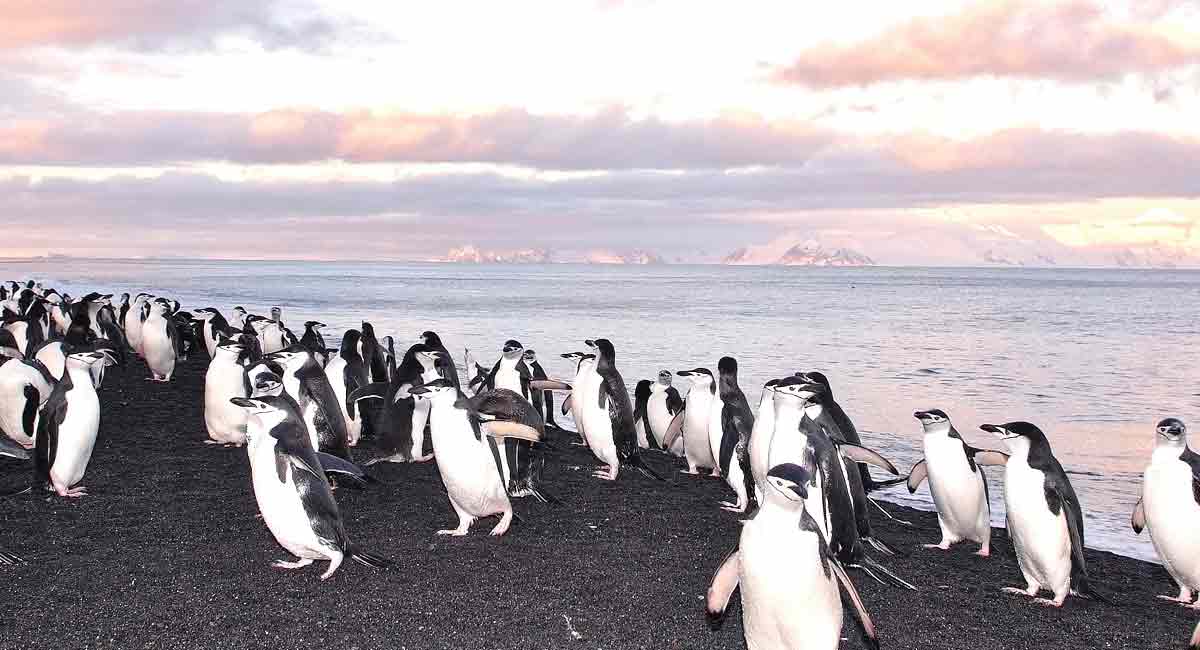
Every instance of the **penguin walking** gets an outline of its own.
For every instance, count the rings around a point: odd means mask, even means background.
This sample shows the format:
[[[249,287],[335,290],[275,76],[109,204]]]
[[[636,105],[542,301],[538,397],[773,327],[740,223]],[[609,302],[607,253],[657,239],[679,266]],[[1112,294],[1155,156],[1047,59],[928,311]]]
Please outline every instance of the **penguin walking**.
[[[1165,418],[1156,425],[1155,449],[1143,476],[1142,495],[1135,508],[1131,526],[1138,535],[1147,527],[1156,551],[1162,563],[1179,587],[1178,596],[1162,595],[1158,598],[1190,605],[1200,610],[1200,603],[1191,605],[1195,592],[1200,589],[1200,484],[1200,456],[1189,448],[1185,423],[1175,418]]]
[[[243,445],[246,441],[247,411],[243,408],[233,403],[231,399],[248,397],[251,389],[247,379],[246,369],[242,362],[245,350],[238,339],[226,338],[216,347],[205,376],[204,401],[204,415],[208,438],[205,442],[210,444]]]
[[[35,487],[50,486],[59,496],[76,498],[86,496],[86,488],[80,485],[94,448],[100,421],[100,406],[90,371],[91,366],[104,360],[105,354],[93,351],[78,351],[67,356],[65,372],[51,392],[38,417],[35,450]]]
[[[281,547],[299,559],[295,561],[276,560],[272,566],[282,569],[297,569],[310,565],[316,560],[329,561],[329,566],[320,578],[325,581],[335,573],[346,556],[371,568],[386,568],[389,562],[383,558],[360,550],[350,542],[325,473],[341,467],[337,458],[319,454],[311,445],[297,405],[286,395],[248,398],[235,396],[230,402],[247,411],[247,440],[253,487],[257,503],[265,523]]]
[[[924,456],[910,472],[907,484],[909,492],[913,494],[927,477],[938,516],[941,538],[939,544],[925,544],[923,548],[935,548],[946,550],[953,544],[966,539],[981,544],[976,556],[988,557],[990,553],[990,509],[988,483],[981,467],[991,465],[1004,465],[1009,457],[1001,452],[978,449],[967,444],[952,424],[948,415],[940,409],[916,411],[913,416],[921,423],[924,434],[923,442]]]
[[[749,451],[751,472],[754,483],[754,490],[758,503],[762,504],[769,466],[769,455],[771,440],[774,434],[775,426],[775,411],[774,386],[780,381],[776,379],[767,382],[762,389],[751,434]]]
[[[505,534],[511,525],[513,512],[503,477],[501,463],[502,451],[498,441],[490,436],[483,436],[478,418],[467,399],[458,390],[440,379],[412,388],[411,392],[418,400],[431,402],[430,418],[431,434],[435,455],[438,459],[438,469],[452,506],[459,518],[457,528],[436,531],[438,535],[462,536],[467,534],[472,523],[478,518],[499,515],[500,519],[490,534],[496,536]]]
[[[718,363],[717,395],[710,407],[710,438],[714,438],[712,431],[719,431],[719,444],[716,450],[716,461],[727,483],[735,492],[736,502],[721,502],[722,509],[742,513],[750,507],[753,496],[753,478],[749,462],[749,448],[755,417],[744,394],[738,385],[737,362],[733,357],[722,357]]]
[[[622,377],[615,365],[615,348],[608,338],[584,341],[594,352],[596,360],[596,373],[602,378],[593,394],[581,395],[585,437],[591,450],[604,465],[592,475],[610,481],[616,479],[622,462],[634,467],[647,476],[661,481],[666,480],[646,466],[638,452],[632,406]]]
[[[182,339],[176,322],[172,317],[171,305],[163,299],[157,299],[149,304],[149,314],[141,325],[142,353],[152,373],[151,381],[162,382],[169,382],[174,372],[177,360],[183,355]]]
[[[698,367],[692,370],[680,371],[676,375],[689,378],[692,382],[685,401],[683,417],[675,420],[664,444],[668,446],[672,445],[676,436],[682,436],[684,449],[684,457],[688,467],[680,472],[687,474],[698,474],[700,468],[710,468],[713,477],[719,476],[719,465],[713,453],[713,448],[709,438],[712,405],[716,397],[716,385],[710,369]]]
[[[1081,505],[1065,472],[1053,453],[1045,434],[1032,423],[1017,421],[999,425],[984,424],[980,428],[1006,440],[1012,453],[1005,467],[1005,499],[1009,531],[1021,571],[1027,583],[1026,589],[1004,587],[1004,592],[1036,597],[1040,589],[1053,591],[1054,600],[1036,599],[1038,603],[1061,607],[1068,593],[1103,600],[1091,587],[1084,558],[1084,527]]]
[[[0,357],[0,438],[7,438],[24,449],[33,449],[36,433],[36,420],[39,410],[50,396],[55,382],[47,370],[40,362]]]
[[[831,552],[815,519],[804,508],[813,476],[800,465],[788,463],[772,467],[768,473],[769,486],[760,509],[742,528],[737,548],[726,557],[714,576],[706,597],[706,614],[714,629],[721,626],[734,591],[740,589],[745,643],[752,650],[835,650],[840,646],[844,609],[850,610],[865,647],[879,649],[876,630],[859,594],[843,567]]]

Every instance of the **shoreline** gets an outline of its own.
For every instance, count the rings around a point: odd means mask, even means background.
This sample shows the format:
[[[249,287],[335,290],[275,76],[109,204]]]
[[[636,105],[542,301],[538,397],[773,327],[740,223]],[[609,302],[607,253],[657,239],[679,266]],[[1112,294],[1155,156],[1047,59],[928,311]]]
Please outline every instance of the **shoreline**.
[[[569,447],[547,461],[545,488],[565,502],[556,506],[515,499],[519,521],[505,538],[489,538],[490,521],[476,522],[469,537],[453,539],[432,534],[455,520],[434,465],[374,465],[370,472],[387,483],[336,493],[352,541],[395,562],[392,569],[378,572],[347,561],[331,580],[321,583],[317,567],[296,571],[272,570],[268,562],[286,556],[258,518],[244,450],[203,445],[202,391],[207,360],[201,355],[183,364],[172,384],[152,384],[140,359],[105,374],[100,437],[84,481],[90,496],[72,501],[37,492],[0,500],[0,548],[23,556],[29,563],[0,569],[6,588],[0,615],[0,640],[9,647],[313,647],[319,644],[350,648],[742,648],[740,607],[735,604],[722,631],[710,632],[704,623],[702,599],[714,570],[738,537],[738,516],[717,508],[727,489],[720,481],[682,476],[675,461],[650,453],[649,462],[672,477],[664,487],[626,470],[613,485],[589,477],[595,459],[583,448]],[[1070,597],[1060,611],[999,590],[1023,584],[1005,530],[994,530],[991,559],[976,558],[969,542],[944,553],[919,547],[938,538],[935,514],[889,503],[888,511],[915,524],[910,530],[873,514],[878,536],[910,556],[878,559],[921,589],[916,594],[878,585],[861,573],[851,572],[885,648],[1184,648],[1200,613],[1154,597],[1178,591],[1161,566],[1104,551],[1085,551],[1092,579],[1114,606]],[[25,486],[33,471],[27,462],[0,459],[0,491]],[[359,461],[373,457],[369,441],[353,450]],[[844,648],[862,647],[847,623]]]

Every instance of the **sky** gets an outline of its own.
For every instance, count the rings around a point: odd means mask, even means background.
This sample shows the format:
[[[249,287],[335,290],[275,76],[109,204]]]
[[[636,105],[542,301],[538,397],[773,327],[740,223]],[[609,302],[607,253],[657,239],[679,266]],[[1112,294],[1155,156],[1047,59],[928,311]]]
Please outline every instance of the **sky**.
[[[493,252],[544,248],[565,261],[596,251],[652,251],[671,261],[715,261],[741,246],[783,251],[793,243],[851,248],[885,264],[1200,264],[1200,0],[1083,1],[761,2],[715,3],[689,1],[389,2],[238,0],[0,0],[0,244],[0,256],[68,255],[381,260],[433,259],[467,243]]]

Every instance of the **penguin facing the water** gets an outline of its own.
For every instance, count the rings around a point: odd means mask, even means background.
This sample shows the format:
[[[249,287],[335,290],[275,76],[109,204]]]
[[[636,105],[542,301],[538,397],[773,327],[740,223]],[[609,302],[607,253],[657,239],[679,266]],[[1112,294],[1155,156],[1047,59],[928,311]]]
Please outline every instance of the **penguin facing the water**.
[[[1156,425],[1155,449],[1143,476],[1142,495],[1135,508],[1132,523],[1135,534],[1147,527],[1153,544],[1162,563],[1179,587],[1178,596],[1160,595],[1159,598],[1190,605],[1200,610],[1200,603],[1191,605],[1195,590],[1200,590],[1200,455],[1191,450],[1188,444],[1186,427],[1180,419],[1166,417]]]
[[[834,650],[840,646],[844,609],[850,610],[863,642],[868,648],[879,649],[875,627],[853,583],[830,549],[816,520],[804,507],[814,477],[801,465],[787,463],[770,468],[764,501],[755,516],[744,523],[737,548],[727,556],[715,574],[706,596],[706,615],[714,629],[721,626],[734,591],[740,588],[745,642],[751,650]]]
[[[1068,593],[1103,600],[1091,587],[1084,558],[1084,524],[1081,505],[1063,468],[1053,454],[1045,434],[1032,423],[1017,421],[1001,425],[983,424],[980,428],[1008,442],[1011,454],[1005,466],[1005,500],[1009,530],[1020,569],[1027,583],[1026,590],[1007,586],[1002,591],[1036,597],[1040,589],[1053,591],[1054,600],[1036,599],[1037,603],[1061,607]]]
[[[700,468],[710,468],[713,476],[719,476],[720,469],[709,437],[712,404],[716,398],[716,385],[710,369],[699,367],[692,370],[678,371],[676,375],[689,378],[692,382],[685,401],[683,417],[675,420],[664,444],[668,446],[672,445],[676,436],[682,436],[685,460],[688,467],[680,472],[687,474],[698,474]]]
[[[710,439],[714,437],[711,432],[715,429],[720,432],[716,458],[722,474],[737,497],[735,502],[720,502],[723,509],[735,512],[746,512],[754,497],[752,473],[749,462],[749,449],[755,416],[738,384],[738,365],[733,357],[722,357],[718,363],[717,397],[710,407]]]
[[[304,424],[309,432],[311,444],[315,450],[327,453],[347,461],[352,461],[349,445],[349,436],[336,395],[325,373],[311,352],[297,344],[263,357],[268,360],[277,361],[283,368],[283,383],[285,392],[296,401]]]
[[[910,493],[914,493],[921,483],[928,478],[941,532],[941,541],[937,544],[924,544],[925,548],[948,549],[952,544],[968,539],[981,544],[976,556],[988,557],[990,553],[990,511],[988,483],[981,467],[989,465],[1004,465],[1009,457],[1001,452],[979,449],[968,445],[954,427],[946,413],[938,408],[925,411],[915,411],[914,416],[921,424],[924,432],[923,445],[925,455],[910,472],[907,484]]]
[[[654,381],[644,380],[638,383],[639,388],[635,388],[635,417],[638,426],[639,444],[644,448],[661,450],[676,456],[683,456],[683,441],[678,436],[674,438],[670,449],[665,447],[666,438],[672,422],[684,409],[684,401],[672,384],[673,374],[667,370],[661,370]]]
[[[387,560],[359,549],[350,542],[325,473],[338,466],[338,459],[317,453],[312,447],[295,401],[286,395],[232,398],[231,402],[247,411],[247,439],[253,489],[264,522],[280,546],[300,560],[273,562],[274,568],[297,569],[310,565],[316,560],[330,561],[329,567],[321,576],[321,581],[330,578],[346,557],[371,568],[386,568]]]
[[[766,486],[766,476],[769,469],[769,456],[771,440],[775,430],[775,410],[774,387],[780,381],[776,379],[767,382],[762,389],[751,435],[749,451],[751,471],[757,500],[761,504],[764,497],[764,490]]]
[[[82,480],[96,442],[100,418],[100,406],[90,371],[92,365],[103,362],[105,355],[94,351],[81,351],[68,355],[64,374],[54,387],[39,414],[35,447],[35,487],[50,486],[59,496],[75,498],[87,496],[86,488],[78,484]]]
[[[246,441],[247,413],[245,409],[233,403],[231,399],[248,397],[250,389],[248,385],[246,369],[241,362],[245,349],[238,339],[226,338],[216,348],[205,375],[204,394],[204,416],[208,437],[205,443],[242,446]]]

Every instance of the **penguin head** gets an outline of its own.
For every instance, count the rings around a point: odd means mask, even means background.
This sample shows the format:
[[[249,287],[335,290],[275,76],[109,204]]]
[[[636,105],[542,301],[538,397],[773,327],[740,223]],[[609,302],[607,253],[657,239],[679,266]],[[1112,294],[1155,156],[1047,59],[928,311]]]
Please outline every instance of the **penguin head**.
[[[700,383],[710,382],[712,379],[712,373],[708,368],[698,367],[693,369],[677,371],[678,376],[690,378],[693,382]]]
[[[283,386],[281,378],[273,372],[268,371],[260,374],[255,378],[253,386],[253,397],[274,396],[278,396],[282,394],[283,390]]]
[[[1039,443],[1048,443],[1045,435],[1036,425],[1022,421],[1015,421],[1000,425],[984,424],[980,426],[981,430],[989,432],[1006,441],[1012,451],[1017,452],[1028,450],[1031,445]]]
[[[245,351],[245,347],[239,338],[225,337],[217,344],[216,349],[231,352],[239,356]]]
[[[566,359],[572,359],[577,360],[583,357],[585,353],[579,352],[560,353],[560,357]]]
[[[945,432],[949,430],[950,426],[950,420],[948,415],[943,411],[939,409],[933,409],[925,411],[915,411],[913,415],[921,424],[924,430],[931,433],[936,432]]]
[[[278,362],[284,369],[289,368],[293,369],[304,365],[308,360],[311,353],[297,345],[293,345],[273,353],[264,356],[265,359]]]
[[[668,370],[660,370],[657,376],[657,383],[663,386],[671,386],[673,381],[673,377],[672,373]]]
[[[810,472],[800,465],[793,463],[784,463],[773,467],[769,470],[767,475],[769,483],[789,500],[803,502],[808,496],[808,486],[812,480]]]
[[[537,360],[536,351],[532,349],[526,349],[523,353],[523,360],[528,363],[535,363]]]
[[[456,389],[443,379],[438,379],[419,386],[415,386],[409,389],[410,395],[419,400],[432,401],[439,401],[447,399],[454,400],[457,398]]]
[[[803,376],[792,376],[780,380],[775,384],[774,390],[777,395],[798,399],[805,404],[812,402],[815,398],[826,391],[824,385],[807,381]]]
[[[216,310],[209,307],[199,308],[193,311],[194,318],[201,321],[207,321],[213,319],[216,314]]]
[[[281,320],[281,315],[282,311],[279,306],[275,306],[270,309],[271,319],[277,321]]]
[[[1168,442],[1173,443],[1177,443],[1183,441],[1186,435],[1186,426],[1181,420],[1172,417],[1161,420],[1156,426],[1156,431],[1159,437]]]
[[[615,347],[610,340],[603,338],[591,339],[585,340],[585,343],[598,360],[603,358],[611,361],[615,361]]]
[[[439,335],[432,331],[424,331],[419,338],[419,342],[427,346],[437,348],[444,347],[440,338]]]
[[[233,312],[240,315],[244,317],[247,313],[247,310],[243,306],[239,305],[233,308]]]
[[[310,320],[305,322],[306,329],[311,329],[317,331],[328,326],[322,322],[314,321]]]
[[[67,361],[69,365],[80,368],[88,368],[97,363],[108,358],[101,352],[93,350],[78,350],[67,355]]]
[[[250,421],[258,426],[259,430],[268,431],[288,418],[288,412],[282,404],[283,397],[279,395],[261,395],[254,397],[235,397],[230,399],[231,403],[245,410]],[[254,436],[256,427],[247,427],[248,438]]]
[[[718,363],[718,373],[724,376],[732,376],[736,377],[738,369],[738,365],[736,359],[732,357],[727,356],[721,358]]]
[[[503,356],[508,359],[516,359],[521,357],[523,353],[523,346],[519,341],[513,340],[507,340],[502,347]]]

